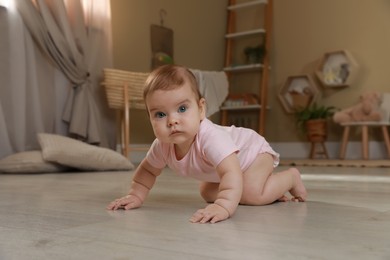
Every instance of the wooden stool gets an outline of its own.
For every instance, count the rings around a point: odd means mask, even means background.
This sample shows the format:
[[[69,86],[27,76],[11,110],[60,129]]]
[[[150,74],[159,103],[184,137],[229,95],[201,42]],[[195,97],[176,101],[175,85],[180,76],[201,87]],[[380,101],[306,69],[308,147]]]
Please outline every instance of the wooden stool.
[[[326,158],[324,159],[329,159],[328,153],[324,142],[311,142],[310,156],[310,159],[315,159],[316,157],[316,155],[322,155]],[[319,146],[320,150],[317,149]]]
[[[382,132],[385,145],[387,150],[387,155],[389,159],[390,157],[390,143],[389,136],[387,128],[390,124],[390,123],[386,122],[353,122],[349,123],[344,123],[340,126],[344,127],[342,141],[340,149],[340,156],[339,154],[340,159],[345,159],[346,150],[348,142],[349,137],[350,129],[353,126],[360,126],[362,129],[362,151],[363,159],[368,160],[369,156],[368,131],[369,127],[381,127]]]

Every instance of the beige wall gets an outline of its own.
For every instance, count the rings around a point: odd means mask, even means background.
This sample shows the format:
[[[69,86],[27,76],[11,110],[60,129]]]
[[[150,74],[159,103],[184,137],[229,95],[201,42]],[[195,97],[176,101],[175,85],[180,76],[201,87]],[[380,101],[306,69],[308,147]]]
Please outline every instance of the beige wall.
[[[360,66],[357,79],[349,88],[339,89],[325,89],[321,87],[322,95],[321,103],[343,108],[356,102],[360,93],[367,90],[390,91],[390,67],[387,63],[390,59],[390,0],[296,0],[292,1],[276,0],[274,4],[274,33],[273,42],[271,83],[269,95],[270,104],[272,109],[268,116],[267,133],[268,140],[282,142],[297,140],[294,117],[285,113],[276,97],[278,91],[289,75],[309,74],[314,77],[316,83],[320,85],[313,73],[323,53],[328,51],[346,49],[352,54]],[[329,140],[340,140],[340,128],[334,125],[329,127],[334,130]],[[277,123],[274,118],[278,118]]]
[[[293,0],[274,0],[274,18],[273,45],[271,59],[272,69],[270,79],[269,102],[271,109],[267,116],[266,137],[270,142],[291,142],[304,139],[297,133],[293,116],[285,112],[277,98],[277,94],[289,75],[310,74],[320,87],[322,94],[321,103],[343,108],[352,104],[357,100],[360,93],[366,90],[388,91],[390,84],[390,69],[388,63],[390,59],[390,0]],[[224,54],[224,36],[226,24],[226,0],[111,0],[112,11],[114,54],[114,64],[116,68],[140,71],[148,71],[150,67],[150,47],[149,28],[151,24],[159,24],[159,9],[164,8],[168,14],[165,20],[165,25],[174,30],[174,54],[176,63],[204,70],[219,70],[223,68]],[[349,51],[360,65],[358,78],[349,88],[339,89],[323,89],[313,74],[323,53],[344,48]],[[133,113],[131,143],[147,143],[154,139],[144,111],[137,113]],[[333,131],[329,140],[339,140],[340,129],[336,126],[330,126]]]
[[[160,24],[160,9],[165,9],[167,13],[163,25],[174,30],[174,55],[175,63],[187,66],[191,68],[205,70],[221,70],[224,62],[224,38],[226,23],[226,12],[227,0],[115,0],[111,0],[111,6],[112,12],[114,68],[138,71],[149,71],[151,62],[150,31],[151,24]],[[154,139],[152,131],[144,111],[132,111],[131,143],[149,143]]]

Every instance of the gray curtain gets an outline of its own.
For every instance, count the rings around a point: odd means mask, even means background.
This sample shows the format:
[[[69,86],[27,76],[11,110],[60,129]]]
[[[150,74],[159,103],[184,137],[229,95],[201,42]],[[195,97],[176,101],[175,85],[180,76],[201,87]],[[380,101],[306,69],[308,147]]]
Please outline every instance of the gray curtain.
[[[107,59],[99,60],[99,55],[103,56],[101,47],[108,47],[106,46],[99,46],[99,42],[108,42],[102,38],[102,30],[99,26],[99,21],[92,12],[86,17],[80,0],[67,0],[65,5],[64,0],[36,0],[35,4],[29,0],[16,0],[16,6],[24,22],[36,43],[45,54],[65,76],[68,79],[72,86],[69,91],[65,105],[63,116],[63,120],[69,124],[69,133],[89,143],[100,144],[107,146],[107,139],[103,130],[101,119],[102,113],[97,105],[94,90],[99,83],[99,79],[102,67],[109,67],[111,64],[110,54]],[[90,8],[94,8],[94,2],[90,0]],[[97,2],[107,2],[109,8],[109,1],[103,1],[101,0]],[[112,44],[109,41],[106,45]]]
[[[74,136],[92,143],[98,143],[102,146],[114,148],[116,144],[116,135],[115,112],[108,108],[104,90],[100,85],[102,74],[102,68],[112,66],[112,57],[110,0],[57,0],[35,1],[35,5],[31,4],[33,0],[15,0],[19,9],[12,5],[13,0],[5,7],[0,0],[0,158],[19,152],[40,149],[37,139],[37,133],[43,132]],[[70,123],[65,123],[63,118]]]
[[[69,84],[61,72],[55,69],[42,54],[36,46],[15,9],[10,6],[6,8],[0,6],[0,127],[0,158],[13,153],[29,150],[33,150],[38,148],[36,133],[41,132],[46,132],[62,134],[67,134],[67,126],[60,118],[62,113]]]

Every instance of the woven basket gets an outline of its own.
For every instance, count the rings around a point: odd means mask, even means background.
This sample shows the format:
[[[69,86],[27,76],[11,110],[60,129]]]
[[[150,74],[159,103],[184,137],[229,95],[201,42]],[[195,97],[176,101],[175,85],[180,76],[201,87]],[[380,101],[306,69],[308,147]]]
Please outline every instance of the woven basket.
[[[102,84],[105,88],[106,95],[108,100],[108,104],[110,108],[115,109],[124,109],[124,88],[127,83],[128,88],[129,100],[129,106],[132,108],[141,109],[145,109],[143,98],[143,89],[145,81],[149,74],[150,73],[137,72],[133,72],[115,69],[110,69],[107,68],[103,69],[104,77],[104,81]]]
[[[322,142],[326,141],[327,137],[327,123],[326,119],[311,119],[313,120],[308,120],[306,123],[306,129],[308,138],[310,142]]]

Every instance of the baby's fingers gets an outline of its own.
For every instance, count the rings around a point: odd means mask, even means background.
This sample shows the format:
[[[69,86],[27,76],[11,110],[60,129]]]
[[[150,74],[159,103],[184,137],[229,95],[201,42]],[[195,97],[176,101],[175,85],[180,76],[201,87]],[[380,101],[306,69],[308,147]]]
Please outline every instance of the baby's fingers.
[[[116,202],[112,207],[112,210],[117,210],[123,208],[124,205],[123,204],[121,201]]]
[[[195,223],[199,222],[203,217],[202,211],[204,210],[199,210],[197,211],[196,211],[190,219],[190,222]]]
[[[132,209],[140,207],[140,203],[137,201],[131,201],[126,204],[128,205],[124,205],[123,209],[124,208],[126,210]]]
[[[110,203],[106,208],[108,210],[114,210],[117,204],[117,201],[114,201]]]
[[[108,210],[115,210],[122,209],[127,210],[131,209],[138,208],[142,205],[142,201],[137,197],[132,195],[127,195],[123,197],[118,199],[117,199],[109,204],[107,207]]]
[[[217,215],[213,217],[210,221],[210,223],[212,223],[213,224],[221,221],[225,219],[220,217],[220,216]]]
[[[211,213],[204,210],[205,209],[200,209],[190,218],[190,222],[195,223],[201,223],[203,224],[209,222],[214,223],[216,222],[211,222],[212,219],[216,217],[215,215]]]
[[[109,204],[107,207],[108,210],[117,210],[121,208],[124,208],[128,203],[129,202],[125,200],[127,199],[121,198],[119,199],[117,199]]]

